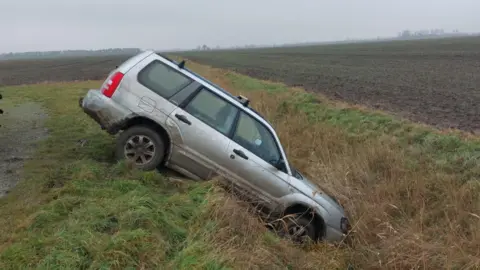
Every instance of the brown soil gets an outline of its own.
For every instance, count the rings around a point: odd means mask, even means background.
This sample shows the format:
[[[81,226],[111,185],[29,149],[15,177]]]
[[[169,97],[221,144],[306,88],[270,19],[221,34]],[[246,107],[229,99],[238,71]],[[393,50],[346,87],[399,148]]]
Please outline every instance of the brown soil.
[[[47,130],[43,127],[43,123],[46,118],[46,114],[40,105],[33,103],[26,103],[5,109],[4,113],[0,119],[1,128],[0,137],[0,197],[5,196],[11,188],[15,186],[21,177],[21,173],[25,160],[29,159],[33,153],[36,143],[47,136]]]

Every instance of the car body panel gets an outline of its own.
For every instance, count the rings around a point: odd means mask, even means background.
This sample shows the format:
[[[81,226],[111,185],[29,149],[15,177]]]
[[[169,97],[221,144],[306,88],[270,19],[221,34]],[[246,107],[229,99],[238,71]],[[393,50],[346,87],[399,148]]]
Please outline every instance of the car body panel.
[[[291,194],[291,188],[289,182],[289,175],[279,170],[270,164],[266,162],[235,142],[230,140],[226,154],[222,163],[224,170],[228,171],[228,176],[232,178],[232,180],[240,189],[252,194],[255,198],[258,198],[260,203],[268,205],[274,209],[278,207],[282,197]],[[244,152],[248,159],[245,159],[238,155],[234,151],[235,149]]]
[[[159,124],[164,126],[168,116],[177,106],[140,83],[137,79],[138,73],[153,61],[158,59],[155,54],[150,54],[135,65],[131,65],[130,69],[124,76],[122,81],[112,97],[113,100],[126,107],[132,109],[132,111],[138,115],[145,115],[147,116]]]
[[[193,116],[181,108],[177,107],[170,115],[166,126],[172,136],[172,141],[174,145],[171,160],[170,162],[180,165],[185,169],[198,176],[202,179],[210,179],[218,168],[218,164],[226,155],[226,150],[230,139],[218,132],[214,129]],[[179,120],[175,115],[182,115],[192,123],[190,125]]]
[[[133,112],[110,99],[106,97],[97,89],[89,89],[84,98],[81,99],[81,104],[80,105],[86,113],[96,120],[97,123],[101,125],[102,129],[106,129],[107,131],[111,132],[116,129],[117,126],[128,119],[134,116]]]

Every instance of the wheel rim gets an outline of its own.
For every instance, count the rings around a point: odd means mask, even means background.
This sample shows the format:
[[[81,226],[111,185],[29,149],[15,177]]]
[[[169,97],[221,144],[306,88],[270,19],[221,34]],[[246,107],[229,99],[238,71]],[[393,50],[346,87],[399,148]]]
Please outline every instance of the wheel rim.
[[[289,227],[288,228],[288,234],[291,239],[295,242],[301,243],[305,241],[309,238],[310,238],[308,231],[308,230],[306,227],[296,223],[296,221],[291,221],[291,223]]]
[[[129,161],[133,162],[137,165],[144,165],[149,163],[155,156],[156,148],[152,140],[148,136],[142,135],[134,135],[129,138],[126,143],[124,148],[124,152],[125,158]]]

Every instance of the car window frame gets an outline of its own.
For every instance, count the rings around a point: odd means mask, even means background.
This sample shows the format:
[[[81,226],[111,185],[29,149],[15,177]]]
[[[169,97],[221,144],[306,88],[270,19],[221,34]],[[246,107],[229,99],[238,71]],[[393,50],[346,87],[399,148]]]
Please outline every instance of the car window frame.
[[[191,115],[191,116],[200,121],[231,140],[231,136],[233,136],[233,130],[238,120],[240,111],[242,111],[240,107],[234,104],[216,93],[205,85],[202,85],[197,89],[187,98],[179,105],[177,106],[180,108]],[[197,117],[196,117],[187,111],[186,108],[202,91],[203,90],[208,92],[211,94],[216,97],[225,102],[237,110],[235,114],[234,119],[231,125],[226,133],[224,133],[217,128]]]
[[[174,95],[167,100],[174,104],[174,105],[178,107],[185,102],[191,97],[196,94],[197,91],[203,87],[201,84],[194,80],[194,81],[182,89]]]
[[[195,80],[179,71],[169,65],[158,59],[155,59],[149,63],[142,68],[137,74],[136,78],[137,82],[157,95],[169,101],[174,96],[187,87],[192,84]],[[141,77],[148,69],[150,67],[155,64],[159,64],[174,72],[188,80],[188,83],[185,84],[180,87],[172,94],[168,96],[164,95],[153,89],[149,86],[142,80],[140,79]]]
[[[234,135],[238,128],[238,127],[240,120],[241,113],[245,114],[248,118],[249,117],[258,124],[263,127],[266,131],[271,137],[274,143],[280,159],[283,160],[285,159],[280,149],[279,143],[276,139],[276,138],[268,127],[260,121],[244,110],[240,110],[235,120],[235,128],[236,129],[232,130],[230,139],[234,142],[238,144],[257,157],[261,159],[267,163],[273,166],[275,166],[274,165],[247,149],[242,145],[233,140]],[[287,168],[285,168],[280,170],[288,175]]]

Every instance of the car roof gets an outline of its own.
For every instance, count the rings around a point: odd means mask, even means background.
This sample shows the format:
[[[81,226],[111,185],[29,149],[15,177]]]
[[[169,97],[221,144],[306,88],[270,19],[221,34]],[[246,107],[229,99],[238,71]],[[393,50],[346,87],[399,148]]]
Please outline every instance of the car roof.
[[[236,100],[238,100],[238,97],[235,96],[228,91],[216,84],[212,82],[204,77],[189,69],[185,67],[184,66],[183,70],[187,71],[192,74],[198,77],[216,88],[216,89],[221,91],[230,97]],[[261,118],[265,120],[265,119],[261,114],[251,107],[247,106],[243,106],[251,111],[257,115]],[[177,65],[180,64],[174,60],[171,59],[162,54],[158,53],[156,54]]]

